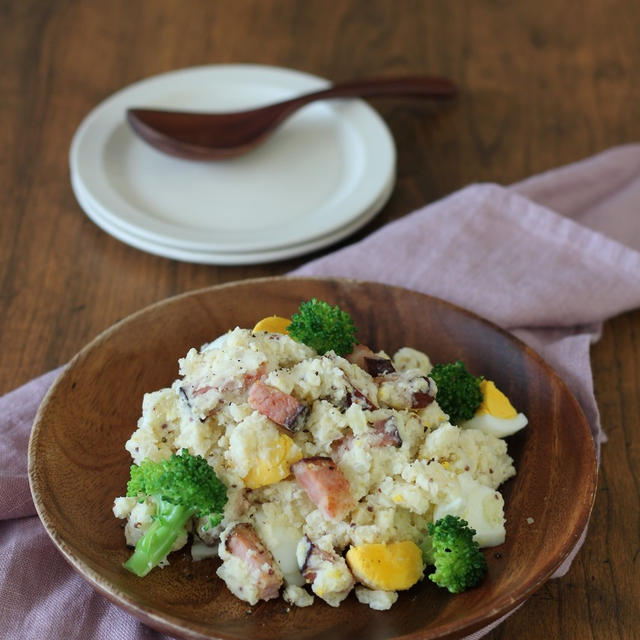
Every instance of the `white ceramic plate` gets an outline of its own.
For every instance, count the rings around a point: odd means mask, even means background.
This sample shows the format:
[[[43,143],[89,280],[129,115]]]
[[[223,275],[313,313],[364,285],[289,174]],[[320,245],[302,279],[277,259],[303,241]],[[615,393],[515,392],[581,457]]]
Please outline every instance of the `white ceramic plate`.
[[[90,203],[82,186],[72,178],[72,186],[78,201],[89,218],[110,235],[136,248],[146,252],[177,260],[196,263],[226,265],[237,265],[260,264],[282,260],[312,252],[334,243],[353,233],[374,217],[391,193],[393,183],[390,183],[388,190],[382,193],[379,201],[374,203],[368,210],[345,226],[332,233],[310,241],[282,248],[260,251],[236,253],[192,250],[153,241],[128,231],[112,220],[105,217],[101,209]]]
[[[83,208],[98,212],[103,225],[120,231],[119,239],[131,244],[145,242],[154,247],[169,247],[175,252],[213,255],[246,253],[254,254],[308,245],[346,229],[366,214],[370,219],[384,205],[395,180],[395,148],[391,134],[379,115],[360,99],[315,102],[296,113],[262,145],[245,156],[218,162],[190,162],[160,153],[136,137],[126,123],[125,112],[129,106],[219,111],[244,109],[262,105],[327,86],[327,80],[289,69],[251,65],[212,65],[171,72],[143,80],[117,92],[94,109],[81,124],[74,137],[70,152],[71,182]]]

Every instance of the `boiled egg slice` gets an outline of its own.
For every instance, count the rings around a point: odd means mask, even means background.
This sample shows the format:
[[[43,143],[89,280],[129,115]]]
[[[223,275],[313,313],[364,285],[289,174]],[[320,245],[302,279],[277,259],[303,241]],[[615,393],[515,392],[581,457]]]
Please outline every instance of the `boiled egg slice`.
[[[262,319],[253,327],[253,332],[266,331],[266,332],[287,334],[287,328],[291,323],[291,319],[277,316],[269,316]]]
[[[481,380],[480,385],[483,398],[482,402],[471,419],[459,425],[464,428],[473,428],[501,438],[511,435],[523,428],[527,425],[528,421],[525,415],[517,412],[508,399],[496,386],[494,382],[489,380]]]
[[[261,540],[272,554],[283,574],[286,584],[300,586],[305,585],[305,580],[301,573],[297,562],[296,551],[298,542],[302,536],[302,531],[290,523],[284,518],[279,521],[269,518],[262,512],[258,511],[254,517],[254,525]]]
[[[402,541],[390,543],[370,543],[350,547],[346,555],[346,561],[354,576],[360,583],[373,590],[395,591],[408,589],[416,583],[423,575],[424,567],[421,549],[411,541]]]
[[[258,444],[257,455],[248,473],[244,478],[245,486],[251,489],[255,489],[277,483],[291,474],[290,466],[302,458],[302,452],[290,437],[285,434],[278,434],[274,441],[272,437],[268,443],[262,442]]]
[[[466,521],[476,532],[474,539],[481,548],[497,546],[504,543],[506,534],[504,512],[504,500],[500,493],[476,481],[467,472],[458,476],[460,492],[457,496],[452,496],[450,500],[437,505],[434,511],[434,522],[448,515],[458,516]]]

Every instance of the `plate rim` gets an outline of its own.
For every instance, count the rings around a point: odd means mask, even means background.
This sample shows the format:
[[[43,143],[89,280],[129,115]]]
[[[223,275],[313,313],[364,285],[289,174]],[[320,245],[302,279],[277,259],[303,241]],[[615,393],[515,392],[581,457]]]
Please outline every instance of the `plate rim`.
[[[450,623],[443,629],[433,628],[430,632],[418,631],[396,637],[392,640],[418,640],[422,638],[449,638],[481,629],[512,612],[544,584],[567,558],[587,528],[595,501],[599,469],[595,445],[589,424],[575,395],[554,368],[531,347],[513,334],[474,312],[438,297],[404,287],[368,280],[340,277],[304,276],[291,276],[283,275],[238,280],[188,291],[159,300],[123,318],[99,333],[74,355],[57,377],[43,398],[36,414],[30,434],[28,446],[28,477],[30,490],[37,514],[51,540],[76,572],[95,589],[119,607],[155,629],[182,637],[197,640],[235,640],[237,636],[224,634],[206,635],[184,626],[176,616],[158,613],[152,606],[143,606],[124,597],[116,588],[109,589],[110,582],[88,565],[72,555],[68,545],[52,527],[38,491],[40,482],[35,457],[36,449],[42,428],[42,418],[48,402],[76,362],[85,357],[99,342],[120,329],[124,324],[161,306],[178,303],[182,299],[236,286],[259,285],[266,282],[283,282],[288,280],[336,282],[346,285],[375,285],[403,291],[429,299],[437,305],[443,305],[474,320],[499,333],[544,368],[561,388],[581,418],[580,424],[591,446],[589,481],[582,492],[586,498],[576,524],[561,549],[534,578],[526,582],[517,595],[506,594],[497,600],[493,609],[488,615],[463,618],[456,624]]]
[[[330,246],[352,235],[374,219],[388,201],[393,191],[395,180],[395,171],[394,171],[379,198],[363,213],[335,231],[312,240],[282,248],[262,251],[238,252],[223,252],[191,250],[173,246],[169,243],[154,242],[122,229],[116,221],[111,221],[105,216],[101,207],[93,205],[85,199],[82,185],[78,183],[75,176],[71,175],[71,185],[75,196],[88,218],[104,231],[118,240],[134,248],[154,255],[184,262],[221,265],[239,265],[264,264],[301,256]]]
[[[194,228],[186,230],[176,222],[154,220],[154,215],[123,200],[123,207],[134,216],[132,220],[113,211],[103,199],[120,198],[120,193],[96,166],[89,169],[86,162],[81,162],[84,145],[91,144],[92,135],[96,143],[102,135],[107,139],[115,130],[115,119],[108,132],[92,133],[97,120],[105,117],[116,118],[115,107],[131,92],[138,91],[147,84],[169,82],[174,76],[196,74],[222,74],[234,72],[260,74],[279,73],[289,83],[294,78],[307,85],[297,92],[328,86],[329,81],[319,76],[295,69],[261,64],[232,63],[228,64],[210,64],[181,68],[146,77],[116,91],[97,104],[83,119],[74,133],[69,150],[69,168],[72,178],[82,185],[86,200],[103,209],[103,216],[117,223],[125,232],[137,234],[160,244],[170,243],[179,248],[231,253],[252,252],[257,245],[263,250],[280,248],[299,244],[337,230],[359,216],[377,201],[390,182],[393,188],[396,173],[397,153],[394,139],[387,124],[377,111],[362,99],[354,98],[348,100],[356,111],[355,115],[343,114],[328,103],[321,103],[332,112],[332,117],[364,128],[357,139],[364,144],[372,143],[378,152],[373,155],[364,153],[364,169],[356,185],[349,188],[349,198],[359,194],[360,201],[351,213],[342,213],[330,224],[321,224],[313,233],[298,231],[285,242],[278,239],[264,240],[238,238],[231,242],[215,242],[215,229],[207,230],[208,239],[203,241],[202,232]],[[233,231],[237,237],[243,234],[239,231]],[[314,207],[312,211],[320,211],[319,205]],[[287,222],[284,227],[292,226]]]

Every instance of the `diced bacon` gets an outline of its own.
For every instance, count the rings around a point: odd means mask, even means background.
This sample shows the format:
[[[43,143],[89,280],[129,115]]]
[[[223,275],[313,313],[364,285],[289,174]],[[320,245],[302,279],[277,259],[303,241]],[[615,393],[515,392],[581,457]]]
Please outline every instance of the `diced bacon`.
[[[396,421],[394,417],[390,417],[386,419],[382,419],[372,423],[372,430],[370,436],[372,446],[379,446],[377,447],[387,446],[400,447],[402,444],[402,440],[400,436]]]
[[[366,357],[375,357],[374,352],[367,346],[363,344],[356,344],[353,349],[351,353],[345,356],[345,359],[354,364],[365,370],[364,361]]]
[[[419,391],[413,393],[411,399],[411,408],[416,409],[424,408],[428,406],[434,400],[434,396],[430,394],[432,393]]]
[[[267,371],[266,363],[261,363],[257,370],[253,372],[248,372],[244,374],[243,381],[243,388],[245,389],[250,388],[251,385],[265,375]]]
[[[348,393],[348,407],[352,404],[356,404],[360,405],[363,409],[368,410],[374,410],[378,408],[374,402],[368,397],[364,393],[354,386],[353,385],[351,389]]]
[[[338,560],[339,556],[335,553],[330,553],[314,544],[306,534],[303,541],[306,551],[304,555],[304,560],[300,568],[300,570],[306,582],[312,585],[323,563],[332,563]]]
[[[244,400],[246,394],[251,385],[264,376],[266,372],[266,364],[262,363],[255,371],[249,371],[227,378],[214,377],[215,384],[210,384],[211,380],[207,379],[186,383],[179,388],[179,392],[188,407],[203,420],[214,413],[225,395],[227,399]]]
[[[301,572],[306,582],[312,586],[312,590],[327,603],[334,607],[339,605],[341,601],[345,599],[355,584],[355,580],[345,560],[332,549],[323,549],[311,541],[309,537],[305,535],[298,545],[297,558]]]
[[[271,553],[267,550],[250,524],[246,523],[239,523],[226,535],[225,546],[228,552],[246,563],[251,573],[255,578],[254,584],[257,590],[257,599],[266,600],[277,598],[283,582],[283,576]]]
[[[374,377],[385,374],[395,372],[395,369],[392,362],[389,358],[377,357],[370,358],[366,356],[365,361],[365,370]]]
[[[353,445],[354,437],[351,433],[351,435],[346,435],[338,439],[333,441],[330,446],[333,456],[336,461],[340,461],[346,452],[350,450]]]
[[[391,417],[378,420],[370,424],[370,429],[368,433],[363,436],[368,442],[371,447],[382,447],[387,446],[400,447],[402,442],[395,418]],[[350,433],[332,442],[330,446],[334,460],[339,462],[348,450],[352,448],[355,438],[353,434]]]
[[[331,458],[318,456],[303,459],[290,466],[297,481],[305,491],[310,499],[324,516],[331,520],[340,520],[356,505],[347,479]]]
[[[277,424],[291,431],[295,431],[301,427],[305,420],[309,410],[308,406],[298,400],[291,395],[283,392],[260,381],[255,381],[249,390],[248,403],[253,409],[264,415]]]
[[[209,385],[205,385],[205,386],[198,388],[192,390],[192,396],[195,397],[202,394],[206,393],[212,389],[216,388],[214,387]]]
[[[354,348],[351,354],[347,355],[346,359],[353,364],[357,365],[374,377],[388,373],[393,373],[395,369],[390,359],[378,356],[368,347],[362,344],[357,344]]]
[[[333,358],[336,367],[340,369],[346,383],[344,396],[339,400],[339,407],[342,412],[348,409],[351,405],[356,404],[366,410],[374,410],[378,408],[377,403],[377,390],[375,381],[369,377],[347,365],[342,357],[328,355],[324,357]]]
[[[375,381],[378,386],[378,399],[383,406],[388,406],[397,409],[419,409],[427,406],[435,399],[435,387],[433,382],[428,376],[417,375],[413,372],[395,372],[376,377]]]

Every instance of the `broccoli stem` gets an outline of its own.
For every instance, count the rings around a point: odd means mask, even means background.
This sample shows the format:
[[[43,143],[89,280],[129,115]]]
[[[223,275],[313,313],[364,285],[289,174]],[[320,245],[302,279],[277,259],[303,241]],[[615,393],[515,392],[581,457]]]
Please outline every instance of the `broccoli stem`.
[[[176,505],[161,499],[156,499],[157,507],[156,519],[136,545],[134,552],[130,558],[124,563],[124,567],[140,577],[145,576],[166,557],[178,537],[183,531],[188,520],[194,514],[194,510],[180,505]]]

